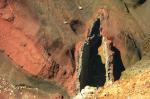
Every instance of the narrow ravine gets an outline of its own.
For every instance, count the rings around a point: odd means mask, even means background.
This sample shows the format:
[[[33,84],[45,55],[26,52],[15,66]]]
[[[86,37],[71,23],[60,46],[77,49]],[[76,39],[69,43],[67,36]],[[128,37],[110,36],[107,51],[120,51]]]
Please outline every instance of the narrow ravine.
[[[105,82],[105,77],[106,79],[105,75],[106,71],[105,70],[105,64],[102,63],[102,61],[101,57],[98,53],[98,49],[101,45],[102,41],[102,36],[100,36],[100,29],[99,31],[100,26],[101,22],[100,24],[100,19],[97,19],[94,23],[92,28],[88,35],[87,39],[83,45],[81,53],[82,54],[81,57],[81,72],[79,77],[80,85],[80,89],[82,89],[86,86],[88,85],[96,87],[103,86]]]

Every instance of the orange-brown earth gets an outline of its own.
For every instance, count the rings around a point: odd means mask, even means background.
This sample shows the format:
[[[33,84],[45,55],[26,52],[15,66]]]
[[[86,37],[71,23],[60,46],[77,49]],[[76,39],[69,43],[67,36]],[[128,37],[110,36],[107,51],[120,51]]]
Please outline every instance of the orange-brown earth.
[[[141,61],[136,63],[133,67],[128,69],[123,73],[123,77],[119,80],[113,83],[112,82],[108,82],[104,87],[99,87],[98,89],[96,88],[90,87],[86,89],[85,87],[84,91],[81,91],[82,94],[80,94],[73,99],[117,99],[115,98],[124,99],[130,98],[133,99],[149,99],[150,97],[150,80],[149,73],[150,75],[150,70],[148,66],[150,63],[150,61],[148,60],[141,60]],[[135,66],[137,67],[134,67]]]
[[[1,16],[0,17],[0,48],[2,52],[9,56],[10,59],[22,70],[28,73],[32,74],[36,76],[38,75],[43,77],[43,76],[47,78],[52,78],[57,81],[61,84],[67,89],[70,94],[74,94],[73,93],[75,89],[75,80],[74,82],[76,76],[71,73],[70,60],[71,59],[67,59],[68,62],[66,63],[69,64],[65,67],[68,68],[65,70],[50,57],[50,59],[48,56],[43,47],[40,43],[38,43],[36,38],[36,34],[39,30],[40,23],[37,20],[36,22],[36,17],[32,16],[30,16],[29,12],[20,5],[14,6],[13,2],[11,2],[7,1],[5,7],[0,9]],[[13,9],[17,10],[14,14]],[[5,1],[0,1],[3,2]]]
[[[2,19],[0,19],[0,31],[1,29],[0,38],[0,46],[1,50],[3,50],[5,54],[6,54],[17,64],[22,68],[27,71],[35,75],[37,75],[46,63],[47,66],[49,64],[45,62],[47,61],[46,60],[42,54],[42,50],[40,46],[33,41],[27,37],[25,35],[23,32],[17,29],[10,23],[9,22]]]
[[[47,0],[39,1],[33,0],[33,2],[29,0],[0,0],[0,50],[11,58],[11,59],[21,70],[39,77],[43,77],[45,79],[49,79],[54,80],[61,84],[68,91],[71,96],[75,94],[78,65],[79,50],[80,51],[82,43],[84,40],[88,30],[95,19],[99,13],[103,14],[105,18],[102,24],[102,35],[113,41],[114,45],[120,50],[122,59],[126,67],[128,67],[136,62],[140,60],[141,56],[148,53],[149,43],[147,39],[146,39],[148,43],[145,44],[147,49],[143,49],[143,37],[147,32],[148,23],[143,26],[140,21],[136,19],[137,18],[136,14],[141,10],[131,8],[130,13],[127,12],[125,7],[121,1],[117,0],[101,0],[103,1],[96,0],[92,2],[91,0],[84,0],[80,2],[70,1],[59,1]],[[82,4],[83,8],[81,11],[78,7]],[[73,54],[75,55],[71,55],[70,52],[74,48]],[[73,29],[70,25],[72,21]],[[78,20],[77,22],[73,23],[74,20]],[[141,19],[146,23],[146,22],[142,17]],[[137,53],[140,49],[141,53]],[[136,10],[137,13],[132,13]],[[75,60],[72,61],[73,57]],[[100,9],[102,7],[105,9]],[[147,51],[144,53],[142,52]]]
[[[150,98],[150,77],[148,76],[150,73],[149,69],[141,73],[136,75],[137,76],[131,77],[129,78],[131,79],[123,79],[112,84],[108,85],[107,85],[103,88],[99,89],[97,93],[98,97],[97,95],[98,99],[99,99],[118,98],[124,99],[129,98],[136,99],[140,98],[138,99],[146,99]],[[148,60],[147,62],[148,64],[145,65],[148,65],[149,63],[149,62]]]

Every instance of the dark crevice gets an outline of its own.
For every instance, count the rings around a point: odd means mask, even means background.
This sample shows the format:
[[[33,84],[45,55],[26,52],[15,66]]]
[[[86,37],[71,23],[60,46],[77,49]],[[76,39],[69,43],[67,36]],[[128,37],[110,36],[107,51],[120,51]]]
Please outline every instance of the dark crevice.
[[[123,1],[126,8],[131,7],[136,8],[144,4],[147,0],[125,0]]]
[[[136,3],[139,5],[143,4],[147,1],[145,0],[140,0]]]
[[[70,53],[71,55],[73,60],[75,60],[75,47],[74,47],[70,49]]]
[[[130,13],[129,9],[126,3],[124,1],[124,5],[125,7],[127,12]]]
[[[88,35],[88,40],[84,43],[82,57],[82,63],[81,72],[79,77],[80,85],[80,90],[84,88],[87,85],[96,87],[103,86],[105,82],[106,79],[105,75],[106,71],[105,68],[105,64],[102,63],[101,57],[102,56],[98,55],[98,49],[100,46],[102,42],[102,37],[100,35],[100,29],[99,31],[100,25],[100,19],[97,19],[93,25],[91,32]]]
[[[92,35],[98,35],[96,36],[100,35],[100,26],[101,22],[100,24],[100,19],[98,18],[93,25],[91,32],[88,33],[91,33],[87,35],[90,37],[94,36]]]
[[[66,52],[66,56],[70,58],[72,69],[71,71],[73,75],[76,69],[75,58],[75,46],[73,46],[69,48]]]
[[[137,8],[139,6],[140,6],[146,2],[146,0],[138,0],[137,3],[132,7]]]
[[[119,80],[121,76],[121,74],[125,69],[125,68],[122,61],[120,52],[116,47],[112,46],[111,50],[114,52],[113,59],[113,64],[114,66],[113,71],[114,81]]]
[[[73,75],[76,69],[75,60],[75,54],[74,56],[75,51],[75,47],[74,47],[70,49],[69,52],[71,60],[72,68],[72,73]]]
[[[87,37],[87,39],[84,44],[82,48],[81,63],[81,69],[79,77],[80,86],[80,90],[82,90],[85,86],[89,85],[90,86],[97,87],[104,86],[104,85],[106,81],[106,73],[107,75],[105,65],[102,61],[101,57],[98,53],[98,48],[101,46],[102,42],[102,36],[100,34],[100,19],[97,19],[94,23],[92,28]],[[112,61],[113,67],[113,76],[115,81],[120,79],[122,71],[126,70],[125,69],[122,61],[120,52],[117,48],[112,45],[110,48],[111,51],[114,52]],[[112,60],[107,60],[110,61]]]

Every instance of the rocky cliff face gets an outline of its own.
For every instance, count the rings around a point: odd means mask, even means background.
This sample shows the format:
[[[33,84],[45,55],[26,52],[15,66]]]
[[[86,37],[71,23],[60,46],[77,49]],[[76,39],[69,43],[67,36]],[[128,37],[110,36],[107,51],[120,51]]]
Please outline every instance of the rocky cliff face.
[[[149,59],[150,55],[149,51],[150,49],[149,38],[150,40],[149,17],[149,9],[150,1],[146,0],[77,0],[32,0],[0,0],[0,51],[9,57],[14,64],[18,67],[20,71],[28,73],[46,80],[50,80],[55,81],[61,85],[69,94],[71,96],[75,95],[78,90],[83,88],[87,85],[95,86],[96,87],[103,86],[108,78],[106,77],[109,72],[107,66],[113,65],[114,68],[112,68],[113,72],[114,80],[118,80],[121,76],[121,72],[125,69],[134,66],[133,64],[142,59]],[[96,25],[95,24],[97,18],[100,18],[99,22],[100,26]],[[101,80],[103,82],[100,84]]]

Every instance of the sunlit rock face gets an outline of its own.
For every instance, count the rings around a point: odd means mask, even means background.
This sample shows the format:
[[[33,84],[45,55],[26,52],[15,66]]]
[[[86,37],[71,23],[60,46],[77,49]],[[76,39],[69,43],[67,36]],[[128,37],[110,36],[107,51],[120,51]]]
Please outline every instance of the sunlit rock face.
[[[121,60],[125,68],[131,67],[130,65],[134,64],[142,58],[146,56],[149,57],[149,44],[149,36],[150,28],[149,19],[150,15],[149,12],[150,6],[149,8],[150,1],[148,0],[86,0],[42,0],[0,0],[0,51],[9,57],[14,64],[16,64],[21,70],[38,77],[40,77],[43,79],[53,80],[59,83],[71,96],[75,94],[78,89],[79,89],[76,84],[78,81],[78,74],[81,70],[80,64],[79,62],[84,60],[88,57],[86,57],[80,61],[80,57],[81,50],[87,37],[88,33],[91,29],[96,18],[102,15],[104,18],[99,29],[101,31],[101,35],[112,42],[118,53]],[[89,55],[89,59],[95,55],[91,53],[98,51],[97,53],[102,59],[102,64],[106,64],[105,50],[103,46],[105,42],[102,42],[101,46],[98,46],[98,49],[91,51]],[[90,77],[91,81],[86,83],[97,82],[102,80],[100,76],[105,75],[105,69],[102,74],[98,72],[102,65],[97,65],[100,67],[93,67],[97,69],[96,74],[98,79],[93,79],[94,72],[89,75],[90,76],[85,75],[81,78],[86,78]],[[91,65],[100,63],[100,60],[93,58]],[[92,50],[96,45],[94,44]],[[87,70],[82,69],[83,72]],[[89,64],[87,61],[85,64]]]
[[[100,12],[105,14],[105,20],[103,20],[102,27],[102,35],[113,42],[113,45],[121,52],[121,56],[124,64],[126,68],[127,67],[130,66],[130,65],[135,63],[137,61],[141,59],[142,55],[141,49],[141,45],[140,45],[143,41],[142,42],[143,34],[141,34],[142,30],[140,28],[132,18],[128,15],[126,15],[126,14],[116,10],[116,11],[107,10],[106,8],[106,10],[102,10],[102,12]],[[129,24],[132,24],[130,27]],[[115,16],[118,15],[118,17]],[[127,18],[129,19],[126,19]]]

